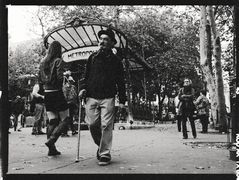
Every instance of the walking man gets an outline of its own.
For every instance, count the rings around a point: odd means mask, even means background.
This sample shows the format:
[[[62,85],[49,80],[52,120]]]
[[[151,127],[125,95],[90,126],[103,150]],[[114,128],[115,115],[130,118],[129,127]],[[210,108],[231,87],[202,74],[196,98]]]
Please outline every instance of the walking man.
[[[100,166],[107,165],[111,162],[111,153],[113,129],[113,124],[115,117],[115,96],[118,91],[119,99],[119,107],[123,109],[126,99],[126,95],[125,86],[123,65],[121,59],[113,53],[112,49],[117,42],[114,33],[111,29],[103,30],[98,32],[100,50],[90,56],[87,62],[83,86],[80,88],[79,97],[83,98],[84,93],[86,97],[86,102],[85,107],[86,113],[85,120],[88,124],[93,139],[95,143],[98,147],[97,154],[97,158]]]
[[[192,82],[190,79],[186,78],[185,77],[183,86],[179,91],[179,98],[180,102],[179,107],[179,115],[181,116],[183,132],[183,139],[188,139],[187,130],[186,122],[187,124],[187,119],[189,119],[191,125],[192,133],[193,137],[196,138],[196,132],[195,125],[193,117],[193,113],[195,109],[195,106],[193,102],[194,94],[194,90],[192,87]]]

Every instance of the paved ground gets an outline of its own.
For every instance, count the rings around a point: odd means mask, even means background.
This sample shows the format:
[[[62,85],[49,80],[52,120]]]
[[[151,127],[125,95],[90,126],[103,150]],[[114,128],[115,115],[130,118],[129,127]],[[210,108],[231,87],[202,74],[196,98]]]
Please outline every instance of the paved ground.
[[[182,139],[182,133],[177,132],[176,125],[170,123],[157,125],[153,128],[126,130],[114,130],[112,156],[112,161],[111,165],[103,167],[98,166],[97,161],[95,156],[97,148],[91,138],[89,131],[81,131],[80,154],[81,158],[79,163],[75,163],[77,144],[77,136],[64,137],[60,138],[56,144],[58,150],[62,152],[62,155],[55,157],[47,157],[47,149],[44,144],[47,135],[41,135],[35,136],[31,135],[31,128],[23,128],[22,132],[14,132],[11,128],[9,138],[9,174],[235,174],[236,165],[235,161],[229,160],[229,151],[227,148],[227,135],[217,133],[210,128],[208,134],[203,134],[199,133],[201,125],[197,122],[197,126],[198,136],[196,140],[192,138],[191,132],[188,133],[189,139],[186,140]]]

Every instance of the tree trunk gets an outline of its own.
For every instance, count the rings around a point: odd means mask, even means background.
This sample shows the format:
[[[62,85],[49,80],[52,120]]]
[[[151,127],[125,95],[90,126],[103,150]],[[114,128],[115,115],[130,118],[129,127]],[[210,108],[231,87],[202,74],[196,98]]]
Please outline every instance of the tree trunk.
[[[209,92],[211,101],[211,116],[213,123],[213,125],[216,125],[217,123],[217,99],[216,92],[217,94],[215,80],[213,72],[212,63],[212,50],[211,34],[211,30],[210,25],[208,21],[206,21],[206,37],[207,57],[207,65],[208,65],[204,70],[208,73],[205,73],[206,75]]]
[[[225,99],[224,90],[224,86],[222,73],[221,56],[221,47],[220,38],[218,33],[216,29],[216,27],[213,9],[212,10],[212,6],[208,6],[208,11],[209,19],[211,26],[212,33],[213,39],[213,56],[215,59],[215,76],[216,82],[217,108],[219,114],[218,115],[218,121],[219,131],[223,132],[227,132],[226,111]]]
[[[160,99],[161,93],[158,93],[158,99],[159,97],[158,105],[159,109],[158,107],[158,116],[160,122],[162,119],[162,103]]]
[[[211,62],[210,63],[211,57],[211,40],[210,42],[211,37],[210,32],[210,28],[208,28],[206,18],[206,8],[205,6],[201,6],[201,12],[200,31],[200,64],[207,83],[208,88],[210,96],[211,104],[211,113],[213,120],[214,124],[216,123],[217,111],[216,112],[217,107],[216,94],[216,89],[214,80],[211,68],[210,66]],[[206,35],[207,33],[207,37]]]
[[[158,113],[159,121],[163,120],[162,119],[162,108],[161,93],[161,83],[158,82],[158,86],[157,90],[158,88],[157,92],[158,90],[157,96],[158,94]]]

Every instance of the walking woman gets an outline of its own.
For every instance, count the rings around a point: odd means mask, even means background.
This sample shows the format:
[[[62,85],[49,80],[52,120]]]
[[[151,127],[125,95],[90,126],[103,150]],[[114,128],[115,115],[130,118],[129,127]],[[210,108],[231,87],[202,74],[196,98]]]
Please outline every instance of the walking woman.
[[[45,144],[49,149],[48,155],[51,156],[58,155],[62,154],[56,149],[55,143],[64,130],[67,126],[69,122],[69,109],[62,90],[63,79],[64,63],[61,57],[62,56],[61,45],[58,41],[53,41],[50,45],[46,56],[43,60],[40,65],[39,82],[43,83],[44,89],[44,101],[48,118],[49,118],[49,122],[47,128],[47,141]]]
[[[199,118],[202,125],[202,133],[206,133],[208,132],[209,116],[209,110],[210,104],[208,98],[206,96],[206,90],[201,90],[200,95],[197,99],[195,103],[195,104],[197,107]]]
[[[194,94],[194,90],[192,87],[192,82],[190,79],[186,78],[185,77],[183,86],[179,91],[179,101],[180,99],[179,108],[179,115],[181,116],[183,131],[183,139],[188,139],[187,130],[186,122],[187,124],[187,119],[189,119],[191,125],[192,133],[193,137],[196,138],[196,133],[195,124],[192,116],[195,109],[195,106],[193,102]]]

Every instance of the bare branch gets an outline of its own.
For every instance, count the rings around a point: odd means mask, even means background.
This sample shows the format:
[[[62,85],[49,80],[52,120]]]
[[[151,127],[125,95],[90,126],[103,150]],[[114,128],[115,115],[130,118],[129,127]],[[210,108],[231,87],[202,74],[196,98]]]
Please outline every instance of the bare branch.
[[[196,5],[192,5],[192,6],[196,11],[200,12],[200,8],[195,6]]]
[[[221,23],[220,27],[218,28],[220,29],[224,28],[223,27],[227,22],[227,20],[223,20]]]
[[[229,29],[225,31],[221,31],[223,32],[219,35],[222,37],[225,35],[223,34],[230,33],[231,33],[231,29]],[[222,29],[222,26],[221,27]]]
[[[214,11],[214,16],[217,16],[215,15],[219,12],[218,11],[219,6],[215,6]],[[215,18],[215,19],[216,19],[217,18]]]

